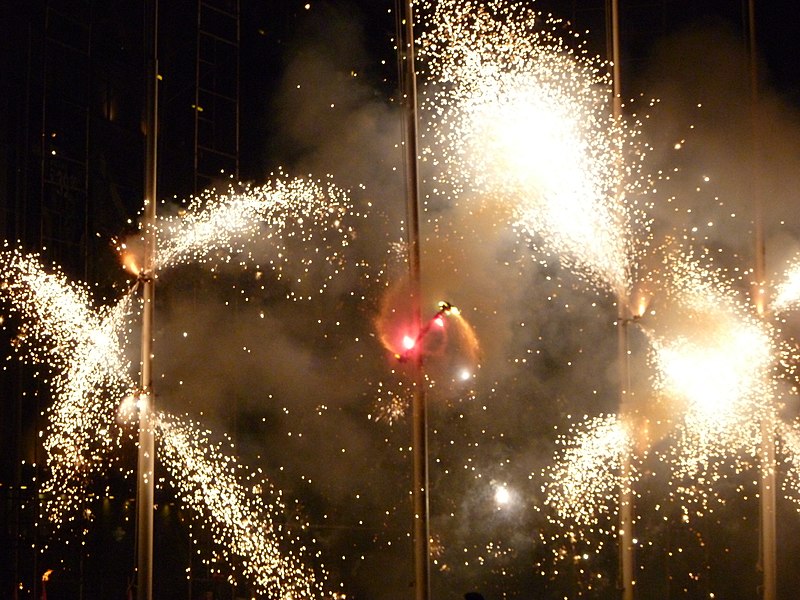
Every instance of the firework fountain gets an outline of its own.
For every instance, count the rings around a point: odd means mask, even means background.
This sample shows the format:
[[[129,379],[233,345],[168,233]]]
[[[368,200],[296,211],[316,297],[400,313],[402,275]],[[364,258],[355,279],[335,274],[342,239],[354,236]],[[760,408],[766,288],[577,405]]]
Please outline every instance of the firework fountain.
[[[649,241],[648,217],[633,197],[638,165],[620,161],[632,149],[637,128],[622,121],[617,77],[601,74],[609,66],[563,44],[555,26],[517,3],[449,1],[418,3],[425,85],[423,107],[431,118],[423,135],[429,146],[416,151],[416,117],[407,122],[409,242],[414,324],[406,341],[383,338],[393,364],[406,363],[414,372],[414,524],[416,595],[421,599],[429,595],[429,556],[437,551],[428,531],[425,395],[422,351],[439,336],[440,321],[462,322],[454,306],[442,302],[432,320],[423,324],[420,310],[417,158],[443,169],[435,194],[507,217],[522,243],[548,259],[557,259],[590,288],[616,300],[621,396],[618,414],[588,415],[557,441],[561,448],[545,474],[544,493],[560,535],[577,540],[590,534],[619,541],[623,594],[629,598],[633,587],[633,489],[642,477],[643,451],[629,421],[638,408],[629,396],[628,329],[643,332],[655,406],[670,413],[652,439],[670,447],[657,455],[671,471],[670,482],[684,504],[711,503],[709,490],[722,476],[715,465],[737,453],[738,473],[754,468],[763,431],[753,422],[775,424],[790,466],[785,485],[786,495],[797,494],[798,428],[778,420],[775,357],[794,357],[767,318],[757,318],[709,256],[695,257],[690,250],[649,254],[649,260],[664,259],[635,282],[656,299],[658,311],[634,304],[634,278]],[[146,380],[135,386],[124,351],[137,304],[132,292],[108,309],[94,310],[88,291],[43,268],[35,257],[6,248],[2,261],[2,293],[25,324],[16,346],[26,360],[50,363],[57,374],[50,383],[55,401],[44,441],[50,474],[43,486],[47,514],[55,523],[72,519],[76,509],[92,500],[85,483],[118,465],[117,449],[129,440],[138,415],[150,415],[140,430],[152,430],[168,482],[183,505],[206,521],[223,560],[231,560],[257,593],[306,598],[328,595],[325,572],[309,568],[309,550],[291,539],[274,521],[285,509],[281,492],[245,468],[197,421],[153,409],[136,413],[136,402],[151,395]],[[143,219],[140,243],[155,232],[150,267],[132,252],[137,289],[173,268],[188,264],[252,260],[253,239],[268,237],[279,248],[273,269],[292,254],[283,246],[295,226],[308,234],[302,239],[312,247],[336,247],[327,260],[338,273],[338,250],[349,242],[350,230],[342,224],[348,199],[335,187],[277,176],[271,185],[197,197],[176,216]],[[778,314],[796,307],[799,295],[790,270],[766,313]],[[507,507],[514,493],[494,480],[496,504]],[[413,50],[411,14],[405,47]],[[708,370],[723,374],[709,387]],[[408,61],[406,75],[414,75],[413,61]]]
[[[642,317],[644,309],[631,310],[632,273],[647,244],[647,217],[628,196],[637,165],[623,164],[621,156],[635,133],[622,122],[619,91],[618,54],[614,60],[613,94],[606,92],[609,80],[597,72],[598,65],[563,48],[556,36],[550,37],[534,14],[523,7],[498,3],[446,2],[430,6],[434,27],[422,40],[431,73],[427,107],[433,116],[431,158],[444,164],[445,173],[440,182],[449,183],[457,202],[465,202],[471,196],[510,205],[518,228],[541,254],[556,254],[563,265],[616,296],[621,398],[619,415],[578,433],[591,457],[598,454],[588,448],[607,448],[617,459],[610,462],[621,474],[610,478],[602,489],[619,491],[620,574],[624,598],[633,596],[633,483],[637,478],[633,464],[641,460],[630,441],[620,444],[619,436],[632,429],[631,419],[637,411],[631,401],[627,324]],[[735,369],[736,361],[722,352],[724,347],[748,348],[757,354],[735,371],[745,379],[728,391],[705,392],[706,397],[720,397],[727,421],[713,426],[712,413],[692,410],[675,419],[680,430],[679,453],[688,452],[695,467],[704,462],[694,454],[709,445],[708,427],[724,433],[720,457],[740,451],[752,457],[761,453],[764,548],[765,587],[774,586],[769,548],[775,545],[768,520],[774,520],[774,503],[768,500],[774,489],[774,444],[771,440],[777,397],[768,374],[778,353],[773,328],[754,323],[748,310],[732,301],[719,273],[694,265],[692,259],[668,254],[662,275],[648,273],[641,281],[671,297],[676,311],[695,310],[700,296],[706,313],[692,317],[695,330],[703,320],[719,323],[714,338],[728,340],[717,345],[701,344],[703,351]],[[671,388],[669,395],[686,398],[704,394],[690,374],[695,341],[682,340],[673,325],[665,340],[648,334],[654,349],[650,357],[663,391],[665,378],[684,389]],[[754,438],[748,415],[758,414],[765,432]],[[763,253],[756,270],[757,296],[763,296]],[[729,316],[715,317],[714,300],[730,306]],[[577,460],[571,444],[561,459],[567,462]],[[761,451],[754,454],[752,440],[762,437]],[[557,466],[554,480],[571,476]],[[668,375],[662,370],[668,362],[676,367]],[[610,97],[611,119],[603,119]],[[561,514],[580,515],[580,510],[567,509]],[[688,285],[688,296],[674,291]],[[677,457],[676,469],[687,462]],[[591,159],[581,151],[591,147]],[[672,362],[673,357],[685,362],[683,366]]]
[[[621,420],[609,428],[624,438],[630,423],[627,325],[631,314],[628,303],[639,226],[646,236],[646,218],[627,198],[630,166],[623,165],[623,153],[636,133],[622,119],[619,79],[618,40],[615,36],[614,77],[602,74],[601,65],[567,49],[554,31],[541,28],[541,16],[517,4],[444,2],[433,8],[435,28],[422,40],[436,86],[429,97],[429,111],[437,117],[433,135],[439,144],[433,152],[441,152],[451,187],[511,205],[516,227],[544,254],[553,254],[579,274],[616,296]],[[633,476],[629,443],[615,443],[609,447],[621,453],[615,464],[621,473],[610,486],[619,490],[619,541],[623,598],[633,598]]]
[[[135,303],[133,294],[142,284],[142,278],[113,308],[93,310],[89,293],[57,273],[47,273],[35,257],[7,248],[2,257],[2,293],[24,325],[16,347],[25,361],[47,362],[57,373],[49,383],[54,399],[45,445],[49,477],[43,483],[46,516],[55,526],[71,520],[95,499],[88,487],[93,478],[101,478],[121,462],[117,451],[131,435],[129,427],[141,420],[143,391],[132,382],[125,354]],[[271,593],[301,598],[337,595],[326,590],[326,572],[315,572],[308,564],[308,548],[287,537],[273,522],[285,509],[280,493],[254,474],[246,474],[235,458],[209,442],[210,432],[157,410],[150,411],[145,426],[159,442],[157,447],[180,501],[205,521],[222,556],[239,565],[239,574],[258,593]],[[330,249],[329,260],[336,266],[340,249],[347,245],[351,233],[342,223],[348,197],[338,189],[304,180],[276,178],[273,184],[220,195],[210,192],[191,203],[182,217],[164,217],[154,223],[159,249],[152,260],[154,277],[169,267],[202,259],[222,260],[266,234],[280,239],[280,229],[298,226],[303,242]],[[335,232],[330,239],[324,230]]]

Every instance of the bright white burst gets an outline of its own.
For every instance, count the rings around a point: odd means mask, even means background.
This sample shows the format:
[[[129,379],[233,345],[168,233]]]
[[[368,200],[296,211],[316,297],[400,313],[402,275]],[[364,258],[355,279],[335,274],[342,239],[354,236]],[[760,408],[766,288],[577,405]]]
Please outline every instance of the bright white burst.
[[[773,312],[778,313],[797,308],[800,303],[800,260],[796,259],[793,265],[786,271],[783,281],[776,286],[775,295],[770,304],[770,308]]]
[[[751,454],[759,441],[761,420],[774,420],[777,389],[774,378],[779,352],[777,333],[769,323],[757,317],[753,308],[724,278],[724,273],[703,266],[694,258],[673,256],[667,262],[664,315],[655,318],[649,333],[652,345],[649,360],[654,369],[654,387],[676,405],[677,419],[688,438],[683,445],[684,453],[695,453],[696,459],[689,461],[699,466],[707,463],[709,455],[730,456],[743,450]]]
[[[636,167],[622,151],[630,146],[635,132],[624,123],[614,121],[611,115],[611,84],[603,64],[568,46],[554,30],[560,24],[518,4],[499,1],[450,0],[424,6],[430,13],[431,28],[421,36],[421,53],[428,67],[425,105],[430,115],[430,136],[435,141],[427,150],[428,159],[444,166],[442,179],[458,202],[470,196],[489,198],[508,207],[511,220],[528,239],[604,289],[627,296],[636,254],[636,228],[647,229],[643,215],[625,200],[629,180]]]

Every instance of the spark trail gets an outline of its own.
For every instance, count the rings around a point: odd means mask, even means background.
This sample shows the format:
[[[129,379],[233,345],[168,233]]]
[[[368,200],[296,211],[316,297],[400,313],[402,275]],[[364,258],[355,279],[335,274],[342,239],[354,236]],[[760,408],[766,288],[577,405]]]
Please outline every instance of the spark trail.
[[[279,493],[255,474],[244,476],[242,467],[233,456],[226,454],[210,440],[210,434],[195,423],[183,421],[169,415],[159,414],[157,428],[161,449],[161,458],[168,470],[181,502],[210,524],[211,533],[222,554],[219,559],[222,564],[240,564],[242,576],[252,584],[257,594],[288,600],[329,597],[338,598],[338,594],[326,596],[325,584],[327,573],[323,570],[318,576],[309,565],[311,557],[297,534],[306,532],[307,522],[283,523],[276,522],[277,516],[287,512]]]
[[[210,262],[215,258],[224,262],[233,261],[238,254],[241,264],[253,261],[253,250],[268,243],[272,252],[269,265],[280,275],[282,267],[291,261],[301,262],[304,275],[308,274],[316,262],[334,266],[332,272],[324,276],[320,291],[326,287],[328,281],[338,273],[342,251],[348,244],[351,233],[342,222],[348,207],[347,194],[333,185],[306,179],[287,179],[278,177],[266,185],[255,187],[248,185],[239,191],[231,187],[224,195],[209,191],[194,199],[177,215],[158,218],[158,253],[155,261],[157,270],[162,271],[181,264]]]
[[[21,323],[14,345],[22,360],[45,369],[53,399],[44,445],[47,455],[47,474],[42,487],[45,515],[57,526],[74,519],[95,500],[88,485],[121,465],[120,450],[127,439],[134,439],[129,427],[135,422],[136,388],[125,352],[130,344],[131,319],[136,311],[133,288],[111,307],[93,308],[90,293],[58,271],[49,274],[34,256],[6,247],[0,255],[0,294]],[[327,590],[327,573],[323,567],[316,571],[309,563],[318,557],[291,536],[305,527],[280,523],[284,507],[278,493],[262,479],[245,473],[235,457],[208,443],[210,433],[170,415],[159,414],[156,424],[159,458],[163,462],[180,501],[200,517],[201,526],[209,528],[221,554],[240,567],[234,572],[260,592],[281,598],[343,597]],[[278,270],[295,258],[287,255],[289,237],[304,245],[314,242],[312,256],[302,259],[302,273],[308,275],[315,260],[334,262],[333,277],[340,267],[340,250],[347,246],[351,231],[341,224],[347,208],[347,195],[336,188],[298,179],[289,181],[278,180],[260,188],[247,188],[235,194],[196,198],[180,216],[158,221],[162,248],[158,258],[159,273],[183,263],[213,261],[230,262],[236,253],[247,253],[263,232],[278,248],[273,267]]]
[[[48,413],[50,424],[44,441],[49,477],[44,483],[45,511],[50,520],[57,523],[75,517],[75,508],[92,499],[87,486],[89,479],[102,476],[117,457],[112,451],[122,443],[121,431],[115,424],[115,400],[123,397],[134,389],[128,374],[129,368],[120,344],[131,307],[130,295],[113,307],[94,311],[90,305],[90,296],[86,289],[70,283],[62,272],[47,273],[35,255],[26,255],[7,246],[0,256],[0,293],[7,300],[11,311],[20,317],[21,325],[14,346],[22,359],[45,370],[54,402]]]

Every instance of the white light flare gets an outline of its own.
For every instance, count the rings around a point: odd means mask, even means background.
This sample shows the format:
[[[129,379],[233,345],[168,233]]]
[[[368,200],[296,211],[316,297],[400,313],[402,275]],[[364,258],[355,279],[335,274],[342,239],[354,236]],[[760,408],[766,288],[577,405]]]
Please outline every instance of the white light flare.
[[[765,388],[765,378],[772,363],[772,345],[768,336],[755,325],[729,323],[728,327],[716,332],[706,332],[693,341],[682,337],[670,340],[662,339],[653,342],[653,361],[657,369],[656,384],[664,393],[687,401],[689,411],[704,419],[723,421],[741,412],[743,403],[751,402],[758,399]]]
[[[404,350],[409,351],[413,349],[416,345],[416,339],[409,335],[404,335],[402,342],[402,346]]]
[[[505,483],[501,484],[494,484],[494,500],[496,505],[498,509],[502,509],[510,504],[512,500],[512,494],[511,492]]]

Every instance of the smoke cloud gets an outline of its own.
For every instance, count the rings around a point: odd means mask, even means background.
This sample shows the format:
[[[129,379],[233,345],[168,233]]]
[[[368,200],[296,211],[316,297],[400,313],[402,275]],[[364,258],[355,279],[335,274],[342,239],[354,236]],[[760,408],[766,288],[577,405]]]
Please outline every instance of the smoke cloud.
[[[285,291],[293,286],[292,274],[279,280],[267,272],[186,268],[163,278],[157,349],[162,403],[173,412],[187,411],[233,436],[246,464],[263,465],[270,480],[301,504],[332,570],[358,598],[406,598],[411,584],[410,427],[408,413],[390,424],[375,418],[389,398],[410,398],[408,372],[382,344],[376,324],[386,295],[404,285],[405,203],[401,107],[375,83],[374,59],[365,50],[364,27],[344,8],[325,3],[316,9],[287,55],[281,83],[266,111],[276,131],[266,152],[292,175],[332,176],[333,183],[349,189],[357,214],[341,274],[310,301],[285,300]],[[530,590],[538,529],[545,526],[539,474],[552,458],[555,434],[577,417],[615,411],[618,404],[614,300],[561,269],[554,257],[534,257],[501,210],[478,203],[451,206],[427,203],[423,219],[423,319],[433,315],[440,299],[457,305],[479,339],[479,365],[465,381],[456,375],[457,358],[466,354],[457,341],[444,340],[446,360],[429,356],[432,531],[436,556],[434,586],[449,598],[480,584],[500,593],[510,584],[495,577],[497,564],[509,566],[511,586]],[[754,185],[764,201],[770,273],[798,249],[797,207],[799,136],[797,115],[764,85],[754,126],[744,53],[730,31],[688,30],[660,44],[641,83],[643,95],[661,99],[645,121],[644,136],[653,146],[644,168],[657,180],[652,194],[655,244],[681,230],[708,246],[720,246],[745,269],[751,264]],[[512,493],[509,506],[497,507],[495,486],[506,484]],[[497,539],[505,544],[494,558],[477,561]],[[394,312],[400,322],[407,308],[399,295]],[[751,160],[754,139],[762,156],[756,168]]]

